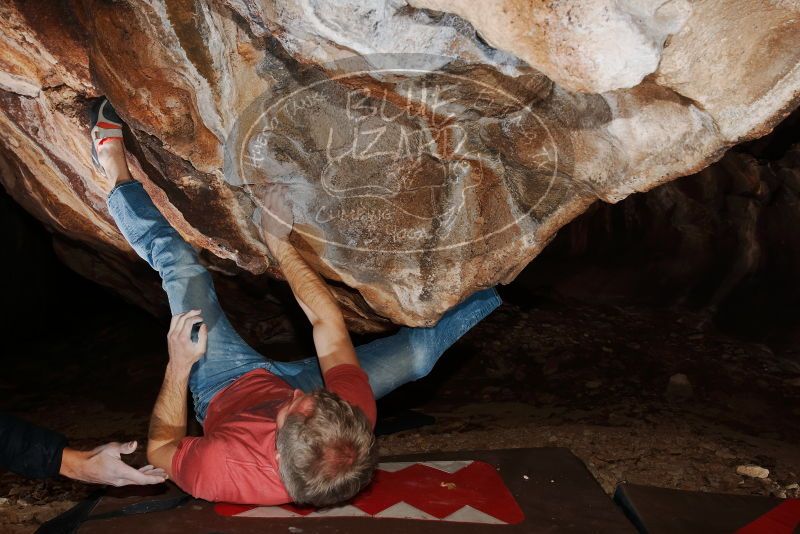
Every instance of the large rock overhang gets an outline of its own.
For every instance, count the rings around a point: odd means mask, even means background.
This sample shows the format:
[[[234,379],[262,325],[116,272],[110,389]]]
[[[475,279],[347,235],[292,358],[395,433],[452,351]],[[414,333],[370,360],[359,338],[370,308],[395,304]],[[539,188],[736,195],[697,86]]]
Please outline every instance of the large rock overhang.
[[[427,325],[472,291],[511,280],[545,247],[559,229],[597,200],[612,202],[704,168],[736,143],[764,135],[797,105],[800,86],[800,8],[797,3],[757,1],[643,2],[561,2],[538,6],[507,0],[498,5],[454,0],[282,2],[174,0],[131,3],[63,0],[43,8],[28,2],[6,2],[0,8],[0,132],[0,178],[11,195],[56,234],[61,255],[76,269],[156,311],[164,307],[156,284],[144,272],[107,213],[101,177],[91,166],[86,111],[93,98],[106,94],[129,125],[130,165],[172,224],[203,254],[212,269],[234,275],[278,276],[255,222],[270,214],[259,205],[265,190],[280,182],[290,193],[295,229],[291,238],[311,264],[332,282],[354,330],[370,331],[394,324]]]

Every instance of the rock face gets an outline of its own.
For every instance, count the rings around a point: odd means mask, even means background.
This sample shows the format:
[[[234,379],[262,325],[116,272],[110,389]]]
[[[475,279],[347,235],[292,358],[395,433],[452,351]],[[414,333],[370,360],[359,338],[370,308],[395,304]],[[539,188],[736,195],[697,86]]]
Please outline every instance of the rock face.
[[[129,125],[130,165],[167,217],[208,261],[235,314],[257,329],[270,292],[261,290],[275,271],[255,223],[278,217],[261,202],[266,192],[280,183],[291,207],[292,240],[333,285],[354,330],[377,331],[396,323],[425,326],[474,290],[512,280],[566,224],[598,199],[611,203],[708,166],[734,144],[765,134],[797,105],[800,88],[800,8],[795,2],[739,1],[558,2],[539,4],[510,0],[490,4],[455,0],[286,0],[55,1],[45,8],[19,0],[0,4],[0,180],[12,196],[55,233],[59,254],[76,270],[155,310],[164,308],[156,279],[131,252],[106,211],[101,178],[91,166],[86,111],[94,98],[106,94]]]

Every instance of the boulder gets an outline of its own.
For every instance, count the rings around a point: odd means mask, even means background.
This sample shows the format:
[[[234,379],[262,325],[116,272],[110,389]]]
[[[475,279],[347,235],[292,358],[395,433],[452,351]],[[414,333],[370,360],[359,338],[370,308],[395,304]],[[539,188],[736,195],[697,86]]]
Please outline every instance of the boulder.
[[[0,179],[11,196],[55,233],[59,253],[71,267],[153,310],[164,309],[158,285],[125,243],[106,210],[103,179],[91,166],[86,112],[94,99],[106,94],[127,123],[130,165],[168,219],[202,254],[239,316],[257,330],[270,292],[253,292],[254,281],[279,277],[256,224],[273,215],[261,202],[265,193],[277,184],[289,192],[294,228],[292,239],[310,263],[331,282],[354,331],[381,331],[395,324],[428,325],[474,290],[509,282],[548,244],[558,230],[597,201],[613,202],[699,170],[720,158],[729,146],[764,135],[797,105],[800,83],[800,7],[796,2],[738,1],[557,2],[538,5],[512,0],[488,4],[455,0],[287,0],[145,0],[134,3],[93,0],[56,0],[44,8],[32,2],[9,0],[0,6]]]

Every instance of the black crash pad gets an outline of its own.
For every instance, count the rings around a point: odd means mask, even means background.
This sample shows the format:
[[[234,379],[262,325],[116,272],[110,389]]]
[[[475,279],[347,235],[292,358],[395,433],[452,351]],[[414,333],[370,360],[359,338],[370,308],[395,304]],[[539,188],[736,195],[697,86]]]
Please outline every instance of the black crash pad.
[[[216,504],[190,499],[169,510],[135,514],[137,507],[161,508],[158,502],[175,503],[180,494],[170,483],[153,489],[127,488],[128,496],[118,490],[101,498],[92,506],[87,519],[73,531],[81,534],[108,533],[173,533],[178,532],[244,534],[269,531],[315,533],[372,533],[378,528],[382,534],[430,533],[539,532],[605,532],[622,533],[635,531],[622,513],[604,493],[580,460],[564,448],[539,448],[416,454],[383,459],[374,483],[348,506],[321,511],[292,507],[262,507]],[[134,512],[129,515],[115,515],[123,507]],[[157,495],[143,496],[142,491],[161,492]]]
[[[630,484],[625,483],[617,487],[614,498],[642,534],[729,534],[737,532],[744,534],[793,534],[800,531],[800,499],[787,500],[760,496],[736,495],[687,491]]]

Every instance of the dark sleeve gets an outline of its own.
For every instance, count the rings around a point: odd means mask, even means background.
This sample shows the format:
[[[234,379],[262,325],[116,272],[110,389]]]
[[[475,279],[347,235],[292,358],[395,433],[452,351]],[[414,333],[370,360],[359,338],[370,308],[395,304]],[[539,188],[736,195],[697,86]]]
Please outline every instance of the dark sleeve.
[[[67,439],[59,433],[31,424],[12,416],[0,413],[0,468],[31,478],[46,478],[55,476],[59,473],[61,466],[62,452],[67,443]]]

